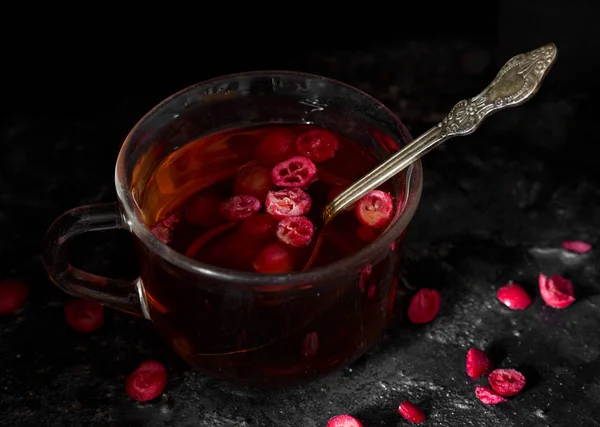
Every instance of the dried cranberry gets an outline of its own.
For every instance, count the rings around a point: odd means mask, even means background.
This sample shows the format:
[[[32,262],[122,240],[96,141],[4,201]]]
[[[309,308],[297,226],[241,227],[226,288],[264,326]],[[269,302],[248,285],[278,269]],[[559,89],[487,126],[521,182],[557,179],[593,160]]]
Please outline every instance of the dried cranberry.
[[[245,195],[252,196],[262,201],[272,187],[272,183],[270,171],[267,167],[254,163],[253,163],[240,167],[234,183],[233,192],[236,195]]]
[[[198,194],[189,199],[184,210],[184,214],[186,221],[193,225],[201,227],[212,227],[219,224],[222,221],[219,210],[219,206],[222,201],[222,198],[216,195],[206,194]]]
[[[589,243],[581,241],[565,241],[562,243],[562,247],[566,250],[577,253],[585,253],[591,250],[592,246]]]
[[[284,243],[293,247],[303,247],[308,245],[311,241],[315,231],[314,226],[310,220],[303,216],[297,216],[293,217],[287,217],[278,222],[276,234],[279,240]]]
[[[408,308],[408,317],[412,323],[419,324],[427,323],[433,320],[439,312],[441,305],[441,298],[438,291],[433,289],[420,289],[413,297]]]
[[[156,361],[146,361],[139,365],[137,369],[128,376],[126,380],[126,392],[131,399],[138,401],[149,401],[154,399],[160,395],[165,389],[167,382],[167,374],[164,366],[160,363]]]
[[[363,224],[370,227],[382,227],[386,225],[392,217],[393,209],[393,202],[390,194],[379,190],[373,190],[366,195],[357,202],[355,210],[356,215],[359,221]]]
[[[488,405],[492,405],[500,403],[507,402],[507,399],[506,399],[495,392],[491,387],[487,386],[476,386],[475,391],[476,397],[483,403]]]
[[[493,369],[493,364],[487,354],[481,350],[476,348],[472,348],[468,350],[466,358],[466,371],[469,377],[476,379],[486,374],[490,373]]]
[[[302,354],[306,357],[311,357],[315,356],[318,352],[319,346],[319,338],[317,332],[313,331],[314,332],[307,333],[303,341],[302,350]]]
[[[253,263],[253,266],[256,271],[260,273],[286,273],[292,271],[294,266],[294,262],[292,254],[284,247],[278,243],[273,243],[264,247],[257,255]]]
[[[312,205],[312,201],[310,197],[306,192],[299,188],[291,188],[275,191],[269,191],[266,197],[265,208],[268,213],[279,219],[290,216],[298,216],[306,214],[310,209]]]
[[[13,313],[20,309],[27,299],[29,288],[27,284],[17,279],[5,279],[0,282],[0,315],[5,315]]]
[[[339,147],[339,143],[336,135],[331,131],[324,129],[316,129],[300,135],[296,141],[296,149],[300,155],[310,158],[313,162],[318,163],[326,161],[334,157],[335,154]]]
[[[488,380],[493,390],[501,396],[508,397],[518,394],[526,385],[526,380],[523,374],[514,369],[496,369],[490,373]]]
[[[532,304],[532,299],[523,288],[519,285],[515,283],[510,283],[505,285],[498,289],[497,294],[497,299],[511,309],[516,310],[524,310]]]
[[[97,302],[84,299],[69,301],[64,308],[65,318],[68,325],[76,331],[82,333],[89,333],[98,329],[103,325],[104,319],[104,307]]]
[[[254,153],[254,157],[260,161],[272,165],[278,163],[296,155],[295,142],[295,136],[293,132],[285,128],[280,128],[269,131],[262,139],[256,147]]]
[[[343,415],[339,415],[332,418],[328,421],[327,427],[363,427],[361,423],[355,418],[349,415],[345,414]]]
[[[558,309],[563,309],[571,305],[575,300],[572,282],[559,275],[548,277],[540,273],[539,278],[539,288],[541,296],[545,303],[549,306]]]
[[[412,423],[420,423],[424,421],[426,417],[423,411],[417,406],[409,401],[405,401],[401,403],[398,409],[399,414],[403,416],[406,420]]]
[[[359,277],[359,290],[363,293],[366,289],[366,285],[369,281],[371,277],[372,271],[372,264],[368,264],[364,266],[358,271]]]
[[[310,159],[300,156],[296,156],[281,162],[274,166],[271,172],[271,176],[274,184],[280,187],[289,187],[293,188],[298,187],[306,187],[312,183],[315,180],[317,171],[316,167]]]
[[[235,222],[245,219],[257,213],[261,208],[261,202],[255,197],[244,195],[238,195],[232,197],[219,205],[220,214],[229,221]]]
[[[240,235],[256,241],[264,241],[275,236],[275,232],[278,220],[269,214],[257,214],[244,220],[239,224],[238,231]]]
[[[163,243],[167,244],[170,242],[172,230],[175,224],[178,222],[179,218],[177,214],[173,214],[169,216],[160,220],[150,227],[150,231]]]

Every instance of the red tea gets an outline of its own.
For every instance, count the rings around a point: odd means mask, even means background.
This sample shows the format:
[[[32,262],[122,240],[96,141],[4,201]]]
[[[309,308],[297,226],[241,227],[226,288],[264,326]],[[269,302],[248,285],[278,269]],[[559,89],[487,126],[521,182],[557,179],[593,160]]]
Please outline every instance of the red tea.
[[[324,206],[348,185],[365,174],[378,163],[373,155],[343,135],[312,125],[269,125],[224,131],[195,140],[169,155],[155,170],[137,201],[151,230],[163,242],[188,257],[209,265],[241,271],[265,273],[286,273],[325,266],[355,253],[378,238],[390,223],[399,203],[391,185],[372,192],[323,227],[321,216]],[[368,265],[329,286],[323,284],[301,291],[270,286],[255,287],[251,293],[234,287],[226,290],[212,286],[195,286],[172,278],[157,264],[142,266],[142,275],[153,323],[184,359],[214,375],[251,384],[259,384],[267,378],[278,377],[281,383],[321,376],[352,359],[374,341],[389,317],[396,287],[397,256],[391,247],[389,257],[374,265]]]

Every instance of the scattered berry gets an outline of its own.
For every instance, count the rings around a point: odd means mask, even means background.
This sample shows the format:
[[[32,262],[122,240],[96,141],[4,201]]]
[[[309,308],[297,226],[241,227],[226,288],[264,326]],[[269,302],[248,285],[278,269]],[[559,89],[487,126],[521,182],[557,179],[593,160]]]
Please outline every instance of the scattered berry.
[[[328,421],[327,427],[363,427],[361,423],[356,419],[349,415],[345,414],[343,415],[339,415],[332,418]]]
[[[126,393],[134,400],[143,402],[152,400],[159,396],[165,389],[167,382],[167,374],[163,365],[156,361],[145,361],[136,370],[127,377],[126,382]]]
[[[408,308],[408,316],[411,322],[415,324],[421,324],[430,322],[436,317],[439,312],[441,305],[441,298],[439,292],[433,289],[420,289],[413,297]]]
[[[566,250],[577,253],[585,253],[591,250],[592,246],[589,243],[581,241],[565,241],[562,243],[562,247]]]
[[[102,305],[92,300],[81,299],[69,301],[64,308],[65,318],[68,325],[77,332],[84,333],[90,333],[98,329],[103,325],[104,319],[104,309]]]
[[[171,238],[171,234],[174,224],[178,222],[179,218],[176,214],[173,214],[159,221],[150,227],[150,230],[162,243],[167,244],[169,243]]]
[[[486,374],[490,373],[493,369],[493,365],[486,353],[479,349],[475,348],[471,348],[467,353],[466,360],[466,371],[469,377],[476,379]]]
[[[539,286],[541,297],[548,306],[558,309],[563,309],[571,305],[575,301],[573,284],[569,280],[559,275],[548,277],[540,273],[539,278]]]
[[[426,418],[425,414],[419,407],[412,403],[408,401],[403,401],[400,406],[398,410],[399,414],[403,416],[406,420],[412,423],[419,423],[423,422]]]
[[[261,208],[261,202],[255,197],[244,195],[237,195],[220,204],[219,208],[221,215],[229,221],[235,222],[245,219],[257,213]]]
[[[298,216],[306,214],[310,209],[312,205],[312,201],[310,197],[306,192],[299,188],[292,188],[274,191],[269,191],[266,197],[265,204],[266,212],[279,219],[290,216]]]
[[[267,167],[254,163],[253,163],[240,167],[234,183],[233,192],[236,195],[246,195],[254,197],[262,201],[272,187],[272,183],[270,171]]]
[[[296,141],[296,149],[300,155],[307,157],[316,163],[323,162],[333,158],[339,146],[338,140],[335,134],[328,130],[324,129],[316,129],[300,135]]]
[[[489,405],[493,405],[504,402],[507,402],[507,399],[497,394],[491,387],[487,386],[476,386],[475,391],[476,397],[483,403]]]
[[[275,232],[278,221],[276,218],[268,214],[257,214],[244,220],[239,224],[238,231],[240,235],[256,241],[264,241],[275,236]]]
[[[307,333],[304,339],[302,349],[302,354],[306,357],[310,357],[314,356],[318,353],[319,345],[319,338],[317,332],[313,332]]]
[[[260,273],[286,273],[293,270],[294,262],[293,258],[289,251],[279,243],[273,243],[264,247],[257,255],[253,263],[253,266],[256,271]]]
[[[272,165],[276,164],[289,158],[296,155],[295,142],[295,136],[293,132],[285,128],[273,129],[265,135],[255,149],[254,153],[254,157],[258,160],[267,164]]]
[[[385,226],[388,223],[392,216],[393,210],[393,202],[390,194],[379,190],[373,190],[358,201],[355,208],[355,212],[358,219],[361,223],[367,226],[376,228]]]
[[[312,161],[306,157],[296,156],[275,165],[271,172],[271,176],[274,184],[280,187],[288,187],[292,188],[301,187],[306,187],[312,183],[316,177],[317,171],[316,167]]]
[[[513,396],[519,393],[526,385],[526,380],[523,374],[513,369],[496,369],[490,373],[488,378],[490,385],[495,392],[502,396],[507,397]]]
[[[293,217],[287,217],[281,220],[277,226],[276,234],[279,240],[284,243],[293,247],[303,247],[308,245],[312,239],[315,230],[314,226],[310,220],[303,216],[295,216]]]
[[[16,279],[5,279],[0,281],[0,315],[4,315],[11,314],[19,310],[25,302],[29,292],[29,288],[26,283]]]
[[[515,283],[510,283],[505,285],[498,289],[497,294],[497,299],[504,304],[509,308],[515,310],[524,310],[529,307],[532,303],[532,299],[523,288],[519,285]]]
[[[186,221],[193,225],[201,227],[212,227],[219,224],[222,220],[219,210],[219,206],[222,201],[221,197],[214,195],[197,194],[190,199],[186,205],[184,210],[184,214]]]

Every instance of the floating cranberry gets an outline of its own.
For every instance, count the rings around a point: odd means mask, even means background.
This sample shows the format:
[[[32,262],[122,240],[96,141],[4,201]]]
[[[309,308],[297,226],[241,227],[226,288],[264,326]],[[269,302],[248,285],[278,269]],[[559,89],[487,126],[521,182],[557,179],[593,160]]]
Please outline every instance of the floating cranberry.
[[[519,393],[526,385],[526,380],[523,374],[514,369],[496,369],[490,373],[488,378],[490,385],[495,392],[502,396],[507,397],[513,396]]]
[[[275,191],[269,191],[266,198],[265,205],[266,211],[270,214],[279,219],[282,219],[289,216],[298,216],[306,214],[310,209],[312,205],[312,201],[310,197],[306,192],[299,188],[291,188]]]
[[[258,160],[267,164],[273,165],[296,155],[295,142],[295,135],[291,130],[284,128],[280,128],[271,130],[264,136],[255,149],[254,153],[254,157]]]
[[[540,273],[539,278],[539,288],[541,296],[545,303],[549,306],[558,309],[563,309],[571,305],[575,301],[574,290],[572,282],[559,275],[548,277]]]
[[[5,279],[0,281],[0,315],[4,315],[11,314],[17,311],[22,307],[26,300],[29,292],[29,288],[27,284],[17,279]]]
[[[483,403],[488,405],[492,405],[500,403],[507,402],[507,399],[506,399],[495,392],[491,387],[487,386],[476,386],[475,391],[476,397]]]
[[[358,201],[355,208],[355,212],[358,219],[361,223],[367,226],[376,228],[385,226],[391,219],[393,211],[393,202],[390,194],[379,190],[373,190]]]
[[[440,310],[441,304],[441,298],[438,291],[433,289],[420,289],[412,298],[408,308],[408,316],[411,322],[415,324],[421,324],[430,322],[436,317]]]
[[[274,166],[271,172],[271,176],[274,184],[280,187],[288,187],[293,188],[302,187],[306,187],[312,183],[316,178],[317,170],[315,165],[308,157],[296,156],[281,162]]]
[[[245,219],[257,213],[261,208],[261,202],[255,197],[244,195],[238,195],[232,197],[219,205],[220,214],[229,221],[235,222]]]
[[[412,423],[420,423],[425,421],[426,417],[424,413],[418,406],[414,404],[409,401],[405,401],[401,403],[398,409],[399,414],[403,416],[406,420]]]
[[[257,214],[244,220],[239,224],[238,231],[240,235],[256,241],[264,241],[275,236],[276,227],[279,221],[271,215],[267,214]]]
[[[311,242],[315,229],[313,223],[307,218],[303,216],[297,216],[293,217],[287,217],[281,220],[278,224],[276,234],[279,240],[284,243],[293,247],[297,247],[298,248],[307,246]]]
[[[324,129],[316,129],[300,135],[296,141],[296,149],[300,155],[310,158],[313,162],[318,163],[326,161],[334,157],[335,154],[339,147],[339,143],[336,135],[331,131]]]
[[[167,382],[167,374],[164,366],[160,363],[156,361],[146,361],[139,365],[137,369],[126,378],[126,392],[131,399],[142,402],[152,400],[159,396],[165,389]]]
[[[219,224],[222,221],[219,210],[219,206],[222,201],[222,198],[216,195],[208,194],[197,194],[188,201],[184,209],[184,214],[186,221],[193,225],[201,227],[212,227]]]
[[[376,240],[379,236],[379,230],[364,225],[360,225],[357,229],[357,235],[360,240],[364,242],[370,243]]]
[[[562,243],[562,247],[566,250],[577,253],[585,253],[591,250],[592,246],[589,243],[581,241],[565,241]]]
[[[505,285],[498,289],[497,294],[497,299],[511,309],[516,310],[524,310],[529,307],[532,303],[532,299],[523,288],[519,285],[515,283],[510,283]]]
[[[236,195],[245,195],[252,196],[262,201],[272,187],[272,182],[270,172],[268,168],[259,164],[252,163],[245,166],[242,166],[238,172],[234,183],[233,192]]]
[[[328,421],[327,427],[363,427],[361,423],[355,418],[349,415],[345,414],[343,415],[339,415],[332,418]]]
[[[97,302],[91,300],[81,299],[69,301],[64,308],[65,318],[68,325],[77,332],[84,333],[90,333],[98,329],[103,325],[104,319],[104,307]]]
[[[318,352],[319,346],[319,338],[318,333],[314,331],[307,334],[306,335],[303,341],[302,350],[302,354],[306,357],[311,357],[315,356]]]
[[[491,372],[493,369],[493,364],[487,354],[481,350],[476,348],[472,348],[468,350],[466,358],[466,371],[469,377],[476,379]]]
[[[163,243],[167,244],[170,242],[172,230],[175,224],[178,222],[179,218],[177,214],[173,214],[169,216],[160,220],[150,227],[150,231]]]
[[[292,254],[284,247],[278,243],[273,243],[264,247],[257,255],[253,263],[253,266],[256,271],[260,273],[286,273],[292,271],[294,266],[294,262]]]

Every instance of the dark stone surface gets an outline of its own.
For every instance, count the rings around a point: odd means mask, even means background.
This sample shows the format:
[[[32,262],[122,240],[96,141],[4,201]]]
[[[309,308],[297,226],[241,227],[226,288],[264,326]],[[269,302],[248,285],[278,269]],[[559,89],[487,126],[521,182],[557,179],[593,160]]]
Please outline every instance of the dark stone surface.
[[[387,340],[347,369],[317,383],[297,389],[261,392],[232,388],[190,370],[159,341],[148,322],[108,310],[104,327],[96,333],[84,336],[75,333],[64,323],[62,306],[69,299],[45,278],[39,259],[42,235],[52,219],[68,208],[83,204],[114,200],[113,165],[123,133],[158,99],[121,96],[102,112],[63,110],[42,115],[11,115],[2,122],[0,153],[0,277],[19,276],[31,283],[30,300],[19,314],[0,318],[0,426],[42,425],[49,426],[265,426],[324,427],[332,415],[351,412],[367,426],[407,425],[395,411],[404,398],[421,405],[429,416],[428,426],[600,426],[600,258],[597,248],[582,256],[562,251],[561,241],[581,238],[597,246],[600,226],[600,192],[592,143],[593,106],[590,94],[543,89],[535,99],[518,110],[498,114],[472,136],[454,140],[426,157],[424,196],[407,238],[405,286],[438,288],[444,299],[439,317],[428,326],[405,326],[402,312],[390,330]],[[434,124],[453,103],[480,90],[495,73],[495,54],[458,39],[442,42],[414,42],[391,48],[323,53],[297,60],[298,68],[335,77],[373,93],[406,120],[414,136]],[[465,353],[473,345],[488,350],[498,366],[520,368],[529,381],[526,389],[508,403],[485,407],[474,396],[475,383],[464,374]],[[169,369],[169,389],[153,403],[134,403],[124,393],[124,379],[143,359],[160,359]],[[90,238],[80,244],[80,257],[90,269],[131,274],[127,235],[98,246],[95,241],[109,236]],[[544,306],[536,289],[538,273],[565,275],[574,281],[577,303],[563,311]],[[510,280],[522,283],[536,300],[525,312],[511,312],[495,300],[495,290]]]

